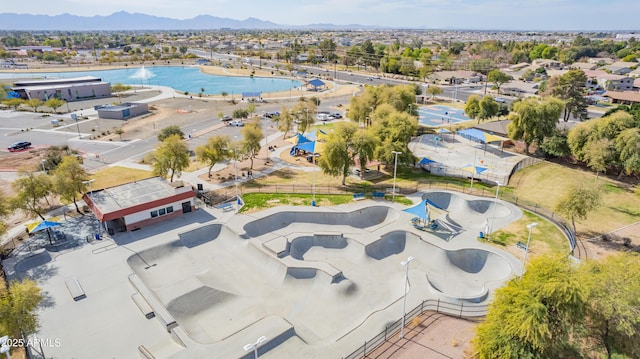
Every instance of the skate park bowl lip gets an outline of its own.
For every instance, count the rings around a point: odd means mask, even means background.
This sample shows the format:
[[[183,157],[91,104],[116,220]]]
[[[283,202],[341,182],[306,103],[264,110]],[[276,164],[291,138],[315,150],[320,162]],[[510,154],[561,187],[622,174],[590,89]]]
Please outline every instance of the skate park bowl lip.
[[[393,256],[408,252],[412,253],[418,260],[429,265],[420,264],[418,268],[424,270],[429,284],[433,289],[452,299],[480,302],[486,298],[488,294],[487,283],[499,281],[505,279],[512,273],[512,269],[507,260],[494,252],[478,248],[465,248],[454,250],[447,250],[423,240],[415,234],[410,232],[398,230],[383,234],[380,239],[373,242],[365,247],[367,256],[376,260],[384,260]],[[457,278],[459,283],[451,280],[452,278]]]
[[[391,222],[400,217],[399,211],[387,206],[381,206],[379,205],[366,207],[349,212],[298,211],[285,211],[277,212],[244,225],[243,229],[248,237],[259,237],[265,234],[278,231],[291,225],[304,223],[320,225],[335,226],[347,226],[359,229],[364,229]]]
[[[489,218],[504,218],[512,215],[512,210],[499,201],[488,199],[468,199],[459,194],[454,192],[436,191],[426,193],[422,196],[422,200],[427,199],[432,202],[437,206],[447,211],[446,219],[456,226],[463,228],[472,229],[483,228],[485,221]]]

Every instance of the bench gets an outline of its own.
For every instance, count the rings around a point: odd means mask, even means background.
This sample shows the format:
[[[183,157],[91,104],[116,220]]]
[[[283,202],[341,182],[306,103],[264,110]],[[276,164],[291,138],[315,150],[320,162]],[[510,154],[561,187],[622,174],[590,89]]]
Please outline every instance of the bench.
[[[375,199],[380,199],[378,198],[384,199],[385,197],[385,193],[383,192],[379,192],[375,191],[372,193],[372,197]]]
[[[226,203],[218,207],[220,209],[224,211],[222,212],[227,212],[232,211],[234,210],[234,206],[230,203]]]
[[[365,199],[364,193],[356,193],[354,195],[353,193],[353,198],[356,202],[357,201]]]
[[[527,245],[525,243],[521,242],[517,242],[516,246],[521,249],[525,251],[527,251]]]
[[[87,297],[77,278],[75,276],[73,279],[69,279],[65,281],[65,284],[74,301],[78,301]]]

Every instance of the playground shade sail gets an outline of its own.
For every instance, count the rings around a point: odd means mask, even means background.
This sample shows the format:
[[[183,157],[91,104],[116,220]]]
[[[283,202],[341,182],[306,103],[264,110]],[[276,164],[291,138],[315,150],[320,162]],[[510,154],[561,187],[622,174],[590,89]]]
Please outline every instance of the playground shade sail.
[[[505,139],[504,138],[484,132],[480,130],[471,128],[472,129],[459,130],[457,133],[463,137],[473,139],[485,144],[489,142],[501,141]]]

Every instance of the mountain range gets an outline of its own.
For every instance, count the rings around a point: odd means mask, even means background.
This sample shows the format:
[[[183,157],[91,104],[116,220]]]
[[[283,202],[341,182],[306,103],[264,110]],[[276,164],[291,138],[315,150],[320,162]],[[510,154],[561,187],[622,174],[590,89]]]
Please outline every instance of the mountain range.
[[[109,31],[128,30],[205,30],[228,29],[353,29],[374,28],[370,26],[354,25],[313,24],[298,26],[281,25],[272,22],[249,17],[244,20],[217,17],[208,15],[200,15],[190,19],[182,20],[122,11],[106,16],[95,16],[89,17],[64,14],[54,16],[8,13],[0,13],[0,30],[41,31],[87,31],[102,30]]]

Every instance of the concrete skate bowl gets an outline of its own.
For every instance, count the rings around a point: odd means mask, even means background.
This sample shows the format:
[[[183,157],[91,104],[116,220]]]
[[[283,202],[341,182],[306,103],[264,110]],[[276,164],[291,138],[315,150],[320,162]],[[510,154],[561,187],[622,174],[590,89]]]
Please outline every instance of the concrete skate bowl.
[[[498,282],[507,278],[513,271],[511,266],[505,258],[493,252],[481,249],[469,248],[453,251],[444,251],[445,257],[439,256],[433,259],[435,264],[441,269],[427,274],[427,279],[430,285],[437,291],[448,297],[478,302],[485,300],[488,295],[488,285],[493,282]],[[452,280],[453,274],[459,280]]]
[[[512,273],[512,268],[506,259],[492,252],[481,249],[470,248],[452,251],[446,250],[423,240],[418,236],[410,232],[400,231],[393,231],[383,235],[379,240],[365,246],[366,255],[376,260],[381,261],[396,255],[405,254],[414,256],[417,261],[411,267],[416,270],[423,270],[427,275],[427,280],[433,289],[446,296],[457,299],[462,299],[477,302],[484,300],[488,294],[487,284],[505,279]]]
[[[247,224],[243,227],[247,237],[258,237],[268,233],[280,230],[294,224],[298,224],[307,227],[305,224],[311,224],[333,226],[346,226],[359,229],[367,228],[390,222],[399,218],[399,212],[389,207],[383,206],[372,206],[349,212],[305,212],[287,211],[275,213]]]
[[[291,241],[289,250],[292,257],[298,260],[304,260],[304,254],[308,252],[313,247],[320,247],[328,249],[343,249],[347,247],[348,243],[346,239],[341,235],[326,235],[316,234],[312,236],[297,237]]]
[[[439,207],[448,211],[447,220],[456,226],[464,228],[480,229],[484,228],[485,221],[489,218],[493,218],[495,213],[495,218],[502,218],[511,215],[511,209],[499,202],[496,205],[495,200],[487,199],[483,199],[469,200],[455,193],[443,192],[431,192],[423,195],[422,199],[428,199]]]

